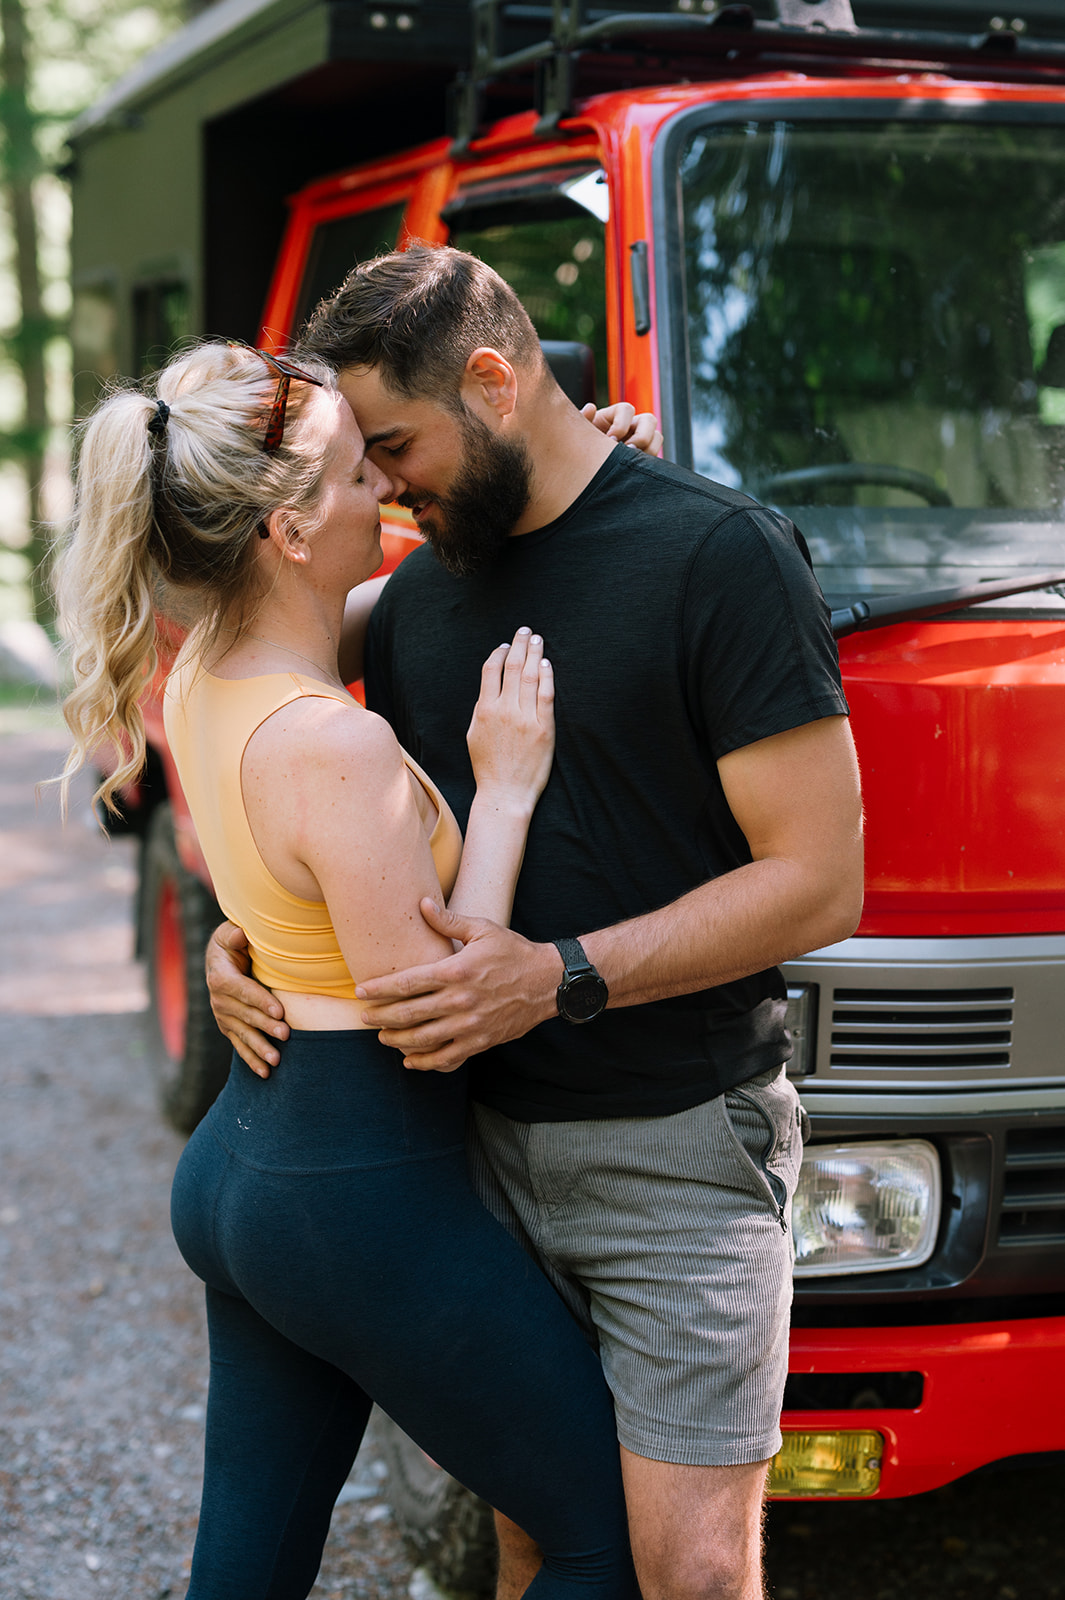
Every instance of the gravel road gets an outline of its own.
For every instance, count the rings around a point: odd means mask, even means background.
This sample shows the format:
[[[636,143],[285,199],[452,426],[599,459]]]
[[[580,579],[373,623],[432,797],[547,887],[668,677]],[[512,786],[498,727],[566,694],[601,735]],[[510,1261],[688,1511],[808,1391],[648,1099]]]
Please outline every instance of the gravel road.
[[[159,1600],[183,1595],[196,1522],[207,1367],[200,1290],[172,1246],[167,1219],[168,1188],[181,1143],[157,1115],[142,1042],[143,978],[132,957],[133,843],[103,840],[87,809],[88,784],[78,784],[70,822],[61,829],[54,792],[34,803],[34,782],[56,770],[65,744],[53,713],[0,708],[0,1005],[4,1032],[0,1081],[0,1600],[86,1600],[98,1596]],[[1060,1459],[1009,1474],[981,1475],[919,1500],[852,1505],[780,1504],[769,1512],[769,1573],[775,1600],[1050,1600],[1065,1595],[1065,1551],[1061,1529],[1065,1468]],[[364,1449],[337,1515],[315,1600],[427,1600],[432,1587],[410,1566],[381,1495],[383,1470],[371,1443]]]

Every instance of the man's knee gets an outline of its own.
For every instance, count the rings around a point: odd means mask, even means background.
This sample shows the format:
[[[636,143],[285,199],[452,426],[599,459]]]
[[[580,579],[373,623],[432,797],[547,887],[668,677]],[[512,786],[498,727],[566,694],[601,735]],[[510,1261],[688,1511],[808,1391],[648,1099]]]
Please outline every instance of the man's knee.
[[[729,1468],[685,1466],[650,1461],[622,1450],[634,1558],[644,1600],[763,1600],[762,1555],[763,1494],[767,1462]]]
[[[691,1543],[635,1552],[636,1566],[643,1600],[762,1600],[763,1593],[760,1541],[753,1549],[722,1542],[709,1545]]]

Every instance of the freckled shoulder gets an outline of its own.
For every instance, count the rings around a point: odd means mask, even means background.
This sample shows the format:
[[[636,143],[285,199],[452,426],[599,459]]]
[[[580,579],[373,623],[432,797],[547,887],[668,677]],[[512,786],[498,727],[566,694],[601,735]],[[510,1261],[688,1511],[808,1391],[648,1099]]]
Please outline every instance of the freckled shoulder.
[[[249,741],[249,751],[257,744],[268,757],[280,753],[295,754],[318,769],[351,759],[373,762],[392,758],[401,759],[399,747],[392,730],[382,717],[367,710],[352,698],[348,704],[335,698],[305,696],[277,709],[259,725]]]

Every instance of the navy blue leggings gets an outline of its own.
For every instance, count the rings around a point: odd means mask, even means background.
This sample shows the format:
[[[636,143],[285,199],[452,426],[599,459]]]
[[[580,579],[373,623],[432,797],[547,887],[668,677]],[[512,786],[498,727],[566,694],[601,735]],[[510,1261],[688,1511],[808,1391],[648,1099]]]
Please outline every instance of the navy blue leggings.
[[[526,1529],[544,1550],[544,1566],[527,1593],[536,1600],[635,1600],[637,1592],[629,1554],[614,1417],[599,1362],[548,1281],[472,1193],[464,1155],[465,1075],[409,1072],[372,1032],[293,1032],[269,1081],[258,1080],[235,1056],[227,1087],[180,1157],[172,1197],[173,1232],[187,1263],[206,1283],[211,1356],[204,1490],[188,1600],[303,1600],[315,1581],[334,1503],[357,1452],[373,1399],[446,1470]]]

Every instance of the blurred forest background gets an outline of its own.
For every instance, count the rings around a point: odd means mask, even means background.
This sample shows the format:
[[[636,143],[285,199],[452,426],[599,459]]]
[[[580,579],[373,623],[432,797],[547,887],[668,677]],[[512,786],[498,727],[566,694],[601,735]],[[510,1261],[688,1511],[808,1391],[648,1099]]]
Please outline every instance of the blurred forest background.
[[[71,207],[63,174],[66,132],[72,120],[149,50],[159,44],[197,8],[171,0],[0,0],[0,683],[50,682],[47,632],[52,622],[47,577],[49,549],[70,511],[70,425],[72,418],[72,377],[68,325],[70,310],[68,246]]]

